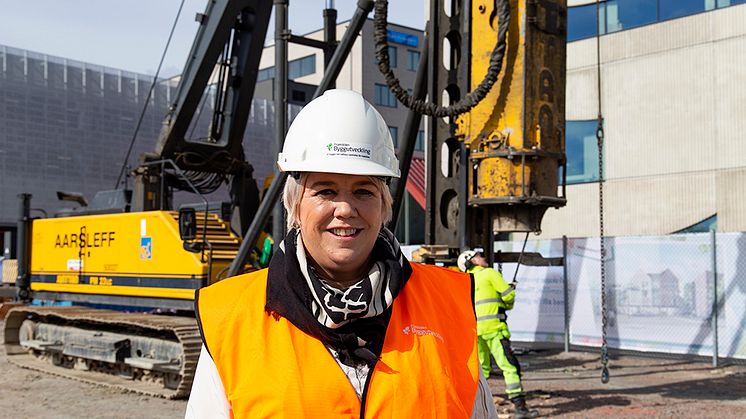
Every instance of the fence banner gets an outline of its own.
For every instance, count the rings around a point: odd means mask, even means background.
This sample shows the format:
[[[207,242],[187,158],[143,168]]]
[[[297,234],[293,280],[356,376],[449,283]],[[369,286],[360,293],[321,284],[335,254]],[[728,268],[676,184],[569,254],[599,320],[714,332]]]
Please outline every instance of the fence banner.
[[[718,350],[719,356],[733,358],[746,359],[746,233],[722,233],[717,235],[716,243],[718,280]]]
[[[508,313],[508,323],[513,340],[531,342],[564,342],[564,308],[563,285],[563,267],[538,267],[521,265],[516,276],[516,263],[506,263],[501,266],[495,265],[496,270],[502,268],[503,277],[509,284],[515,276],[517,282],[515,308]],[[526,243],[526,252],[537,252],[546,257],[562,257],[562,240],[540,240]],[[496,243],[495,251],[512,252],[520,252],[523,244],[522,242],[500,242]]]
[[[713,337],[710,315],[712,307],[713,286],[711,240],[708,234],[692,234],[655,237],[631,237],[607,238],[606,245],[607,338],[610,347],[643,351],[711,355],[713,351]],[[600,256],[598,239],[576,239],[569,242],[569,276],[575,284],[572,305],[571,343],[598,345],[600,341]]]
[[[715,285],[712,236],[708,233],[643,237],[607,237],[605,257],[607,309],[607,340],[610,347],[637,351],[712,356],[715,349],[714,333],[712,320],[716,288],[718,317],[717,342],[719,357],[746,359],[746,233],[718,233],[716,237],[717,281]],[[533,267],[522,265],[518,270],[515,308],[508,313],[508,324],[514,340],[530,342],[563,342],[565,303],[569,314],[570,343],[584,346],[601,346],[601,287],[599,238],[594,238],[568,239],[566,260],[568,297],[565,302],[563,290],[563,267]],[[527,242],[526,252],[537,252],[546,257],[562,257],[562,240],[539,240]],[[495,251],[520,252],[524,241],[495,242]],[[516,263],[499,266],[507,283],[513,280]]]

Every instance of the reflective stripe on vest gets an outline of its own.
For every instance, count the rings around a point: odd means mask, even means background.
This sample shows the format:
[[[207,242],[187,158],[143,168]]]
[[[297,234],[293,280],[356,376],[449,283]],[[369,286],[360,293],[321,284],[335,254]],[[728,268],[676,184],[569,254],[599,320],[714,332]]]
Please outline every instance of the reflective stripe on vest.
[[[515,286],[514,285],[510,285],[506,290],[501,293],[501,296],[506,296],[515,290]]]
[[[499,314],[495,314],[485,315],[477,317],[477,321],[481,321],[485,320],[496,319],[503,321],[507,321],[507,315],[503,313],[497,313]]]
[[[490,303],[499,303],[503,301],[501,298],[490,298],[488,299],[483,299],[476,301],[475,305],[478,305]]]
[[[320,341],[300,331],[283,317],[274,317],[264,312],[267,274],[264,270],[224,280],[199,291],[197,297],[198,317],[206,345],[217,367],[235,418],[276,417],[340,417],[397,418],[430,417],[469,418],[473,406],[479,374],[476,345],[476,328],[471,295],[471,285],[468,275],[432,266],[412,264],[413,274],[394,302],[380,360],[372,370],[364,396],[364,410],[348,379],[328,350]]]

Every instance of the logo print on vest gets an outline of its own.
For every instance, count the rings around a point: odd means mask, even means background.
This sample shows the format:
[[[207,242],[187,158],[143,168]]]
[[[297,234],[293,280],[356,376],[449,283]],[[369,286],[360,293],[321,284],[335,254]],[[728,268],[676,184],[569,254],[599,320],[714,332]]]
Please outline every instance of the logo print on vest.
[[[443,337],[439,333],[429,329],[425,326],[421,326],[412,324],[411,325],[404,327],[402,331],[406,336],[411,334],[416,335],[421,337],[424,336],[432,336],[444,343]]]

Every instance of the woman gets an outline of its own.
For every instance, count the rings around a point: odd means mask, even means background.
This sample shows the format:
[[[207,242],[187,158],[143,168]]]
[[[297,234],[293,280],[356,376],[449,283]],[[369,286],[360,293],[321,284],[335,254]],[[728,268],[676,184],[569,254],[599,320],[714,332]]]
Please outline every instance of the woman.
[[[386,181],[400,175],[389,130],[380,114],[356,92],[332,89],[305,106],[291,125],[277,165],[289,175],[283,197],[289,231],[267,269],[231,278],[198,291],[196,306],[204,342],[187,411],[187,417],[464,417],[496,417],[492,398],[479,371],[470,276],[433,266],[411,264],[405,259],[393,234],[383,227],[391,218],[392,199]]]

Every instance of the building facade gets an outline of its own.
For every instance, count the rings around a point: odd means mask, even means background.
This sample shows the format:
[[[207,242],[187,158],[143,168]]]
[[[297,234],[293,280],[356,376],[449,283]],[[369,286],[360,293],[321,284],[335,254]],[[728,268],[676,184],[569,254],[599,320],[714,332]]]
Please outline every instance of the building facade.
[[[0,163],[0,240],[6,249],[13,240],[2,233],[14,231],[19,215],[19,193],[32,193],[32,217],[53,217],[60,208],[71,207],[72,202],[60,202],[57,197],[57,191],[80,193],[91,201],[96,192],[114,189],[144,106],[148,104],[127,163],[128,168],[135,167],[142,152],[153,152],[176,85],[176,80],[160,80],[150,94],[153,77],[0,45]],[[275,155],[267,147],[273,140],[274,113],[272,103],[264,100],[254,100],[244,139],[244,147],[248,161],[254,166],[256,178],[261,188],[263,180],[273,172]],[[212,107],[211,93],[209,89],[205,101],[193,122],[195,129],[189,132],[197,139],[209,126]],[[221,200],[228,196],[225,191],[208,196],[208,200]],[[175,202],[200,202],[198,197],[184,197]],[[125,177],[119,186],[133,187],[133,182]],[[292,107],[291,112],[297,112],[297,107]]]
[[[569,0],[568,18],[567,89],[567,206],[558,210],[548,210],[543,223],[543,237],[585,237],[599,235],[599,174],[596,132],[599,99],[599,72],[601,113],[604,120],[604,224],[606,234],[615,236],[668,234],[683,231],[702,231],[714,226],[721,232],[746,231],[746,24],[746,1],[722,0],[617,0],[601,1],[599,30],[600,72],[597,66],[596,3],[588,0]]]

